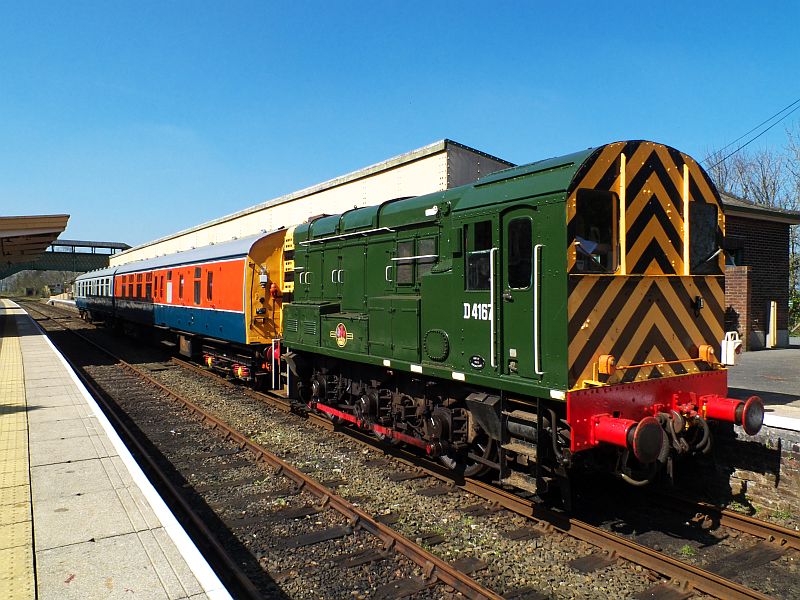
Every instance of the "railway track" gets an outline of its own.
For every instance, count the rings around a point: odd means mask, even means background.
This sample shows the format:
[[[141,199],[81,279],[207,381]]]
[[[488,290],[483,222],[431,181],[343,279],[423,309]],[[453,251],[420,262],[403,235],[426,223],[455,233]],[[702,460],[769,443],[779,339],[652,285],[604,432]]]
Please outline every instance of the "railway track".
[[[591,544],[601,550],[604,557],[599,557],[594,566],[599,568],[620,557],[668,578],[671,582],[655,586],[644,598],[671,598],[694,590],[719,598],[769,598],[763,594],[717,573],[693,565],[583,521],[552,510],[534,501],[521,497],[513,492],[484,481],[473,479],[456,480],[450,473],[424,458],[399,448],[386,448],[371,437],[351,428],[337,428],[327,419],[313,413],[302,414],[315,424],[331,431],[338,430],[379,452],[387,455],[407,466],[451,484],[490,503],[531,519],[538,532],[557,531]],[[780,526],[705,503],[674,497],[665,498],[652,494],[647,497],[671,510],[680,509],[685,516],[703,530],[725,526],[763,541],[750,549],[749,554],[760,553],[773,560],[789,550],[800,550],[800,533]],[[292,412],[292,404],[281,394],[257,392],[245,388],[241,390],[249,396],[262,399],[283,412]],[[217,378],[214,374],[199,366],[181,359],[173,358],[173,362],[205,376]],[[730,569],[721,569],[731,576],[736,574],[737,563],[733,561]],[[242,388],[224,379],[226,385]]]
[[[688,592],[692,590],[725,599],[769,598],[767,596],[734,581],[718,573],[695,566],[581,520],[550,509],[539,503],[485,481],[474,479],[454,479],[452,474],[425,458],[400,448],[388,448],[378,443],[370,436],[348,427],[338,428],[327,419],[313,413],[302,413],[316,425],[331,430],[338,430],[361,443],[406,465],[451,484],[490,503],[531,519],[539,531],[555,530],[586,542],[600,549],[610,561],[618,557],[634,563],[670,579],[670,583],[657,585],[646,598],[670,597],[674,590]],[[648,499],[672,511],[679,510],[695,525],[705,530],[723,526],[762,540],[747,552],[739,552],[740,556],[759,553],[773,560],[790,550],[800,551],[800,532],[709,504],[677,497],[648,494]],[[287,397],[277,393],[266,393],[243,389],[245,394],[262,399],[286,413],[293,409]],[[218,378],[214,374],[199,366],[181,359],[173,358],[173,362],[205,376]],[[737,562],[733,561],[730,568],[719,568],[730,576],[736,574]],[[240,387],[224,379],[226,385]],[[597,560],[597,566],[601,566],[607,561]]]
[[[302,571],[320,566],[313,558],[323,552],[319,546],[327,545],[329,550],[348,549],[332,558],[344,576],[363,566],[386,572],[385,583],[367,592],[374,598],[403,598],[442,586],[467,598],[492,600],[502,598],[468,575],[487,566],[474,560],[451,565],[381,522],[381,517],[368,514],[334,492],[340,481],[318,481],[241,434],[187,398],[173,392],[142,371],[28,303],[25,307],[42,314],[44,329],[54,326],[71,332],[92,349],[113,359],[114,363],[101,369],[83,369],[70,351],[67,358],[139,457],[145,458],[149,472],[157,474],[159,483],[195,531],[202,533],[201,547],[205,550],[241,598],[283,597],[281,591],[268,580],[280,583]],[[300,564],[282,560],[284,570],[254,577],[253,565],[241,568],[241,551],[238,558],[228,550],[233,540],[219,541],[219,523],[234,531],[260,532],[258,537],[269,542],[244,544],[242,534],[236,537],[256,556],[280,553],[301,560]],[[254,505],[264,499],[277,499],[280,509],[264,513]],[[182,457],[178,448],[190,436],[192,448],[204,448],[204,452],[190,452]],[[186,481],[183,486],[176,485],[174,475],[164,468],[164,458]],[[247,490],[237,498],[229,498],[225,493],[234,487]],[[164,410],[164,399],[170,399],[180,410]],[[251,461],[258,465],[259,471],[242,473]],[[310,517],[325,527],[307,527]],[[444,592],[436,590],[431,597],[440,597]],[[127,403],[120,398],[126,395],[132,399]],[[141,441],[144,432],[150,442]],[[149,445],[156,440],[158,450]],[[336,543],[349,537],[349,543]],[[196,496],[209,491],[209,496]],[[251,458],[243,461],[243,454]]]
[[[347,434],[410,467],[459,487],[488,501],[495,509],[501,507],[533,520],[536,531],[545,534],[550,531],[557,531],[589,543],[602,551],[594,561],[601,566],[622,557],[670,579],[670,584],[657,586],[639,597],[656,598],[686,597],[692,590],[721,598],[766,598],[763,594],[732,581],[724,576],[687,563],[600,528],[548,509],[539,504],[487,483],[475,480],[453,481],[451,475],[435,465],[401,449],[377,446],[372,439],[359,432],[348,429]],[[778,556],[787,551],[800,549],[800,538],[796,532],[707,504],[682,502],[682,509],[700,527],[708,528],[722,526],[737,530],[763,540],[760,550]],[[292,406],[286,398],[276,394],[263,394],[236,386],[241,392],[268,403],[284,412],[292,411]],[[318,425],[330,430],[335,426],[326,419],[308,412],[307,417]],[[213,376],[204,369],[177,359],[172,360],[205,376]],[[666,502],[673,511],[677,501],[670,499]]]

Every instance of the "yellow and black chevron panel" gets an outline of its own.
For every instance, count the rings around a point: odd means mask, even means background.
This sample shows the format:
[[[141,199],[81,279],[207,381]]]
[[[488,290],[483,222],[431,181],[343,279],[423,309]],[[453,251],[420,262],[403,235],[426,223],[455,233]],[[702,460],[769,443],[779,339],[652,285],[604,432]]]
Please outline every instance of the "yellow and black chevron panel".
[[[288,228],[284,239],[283,254],[283,285],[282,290],[284,302],[291,302],[293,298],[293,294],[295,287],[295,263],[294,259],[295,255],[294,234],[295,226]]]
[[[644,141],[615,142],[599,148],[585,162],[575,176],[568,191],[567,206],[568,240],[568,268],[570,273],[576,273],[576,213],[577,195],[580,190],[612,192],[623,208],[620,221],[623,226],[620,238],[621,248],[618,273],[625,275],[689,275],[684,261],[688,253],[686,218],[685,212],[690,202],[711,203],[717,207],[718,220],[717,235],[721,241],[724,230],[724,219],[718,194],[704,170],[689,156],[665,145]],[[717,263],[721,275],[724,262],[721,255]]]
[[[697,360],[699,345],[711,344],[718,356],[723,335],[724,305],[724,278],[720,276],[658,277],[636,275],[626,276],[604,275],[571,275],[569,286],[568,306],[569,350],[569,384],[571,388],[582,387],[585,381],[597,380],[595,365],[601,355],[615,356],[618,371],[602,383],[621,383],[696,372],[711,369],[707,363]],[[703,298],[703,306],[699,307],[697,297]]]

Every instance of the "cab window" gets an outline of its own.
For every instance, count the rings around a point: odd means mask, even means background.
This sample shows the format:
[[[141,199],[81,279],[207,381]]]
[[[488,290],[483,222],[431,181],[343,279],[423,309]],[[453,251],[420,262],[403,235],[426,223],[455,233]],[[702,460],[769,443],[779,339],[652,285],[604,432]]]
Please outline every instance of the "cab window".
[[[508,225],[508,286],[513,289],[524,289],[530,287],[532,279],[532,255],[533,251],[532,236],[532,220],[528,217],[512,219]]]
[[[619,263],[619,238],[617,209],[618,197],[615,193],[597,190],[579,189],[576,196],[576,213],[574,219],[574,240],[576,259],[576,271],[583,273],[615,273]]]
[[[718,225],[718,210],[716,205],[692,201],[689,205],[689,232],[690,242],[689,246],[691,271],[692,274],[710,274],[719,273],[719,263],[716,259],[721,246],[717,235]]]
[[[413,284],[414,265],[414,260],[410,257],[414,257],[414,240],[402,241],[397,243],[397,259],[396,263],[397,285],[409,285]]]
[[[492,245],[492,232],[491,221],[487,220],[464,226],[464,244],[467,249],[466,260],[466,275],[465,286],[467,290],[488,290],[490,281],[490,257]]]
[[[436,250],[436,242],[435,238],[422,238],[417,241],[417,255],[418,257],[416,261],[417,281],[420,281],[420,277],[430,272],[438,257]]]

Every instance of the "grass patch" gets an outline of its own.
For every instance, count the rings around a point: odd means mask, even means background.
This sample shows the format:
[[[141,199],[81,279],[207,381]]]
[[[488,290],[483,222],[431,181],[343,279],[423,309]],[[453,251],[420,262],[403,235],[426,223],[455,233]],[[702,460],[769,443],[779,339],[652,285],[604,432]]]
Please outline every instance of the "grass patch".
[[[773,517],[784,521],[788,521],[792,519],[792,514],[789,510],[785,509],[777,509],[772,514]]]

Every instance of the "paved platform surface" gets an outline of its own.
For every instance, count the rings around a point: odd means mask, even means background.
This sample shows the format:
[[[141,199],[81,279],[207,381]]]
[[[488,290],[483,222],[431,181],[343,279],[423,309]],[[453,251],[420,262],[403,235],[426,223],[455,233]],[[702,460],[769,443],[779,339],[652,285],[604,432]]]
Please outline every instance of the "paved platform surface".
[[[744,352],[737,357],[737,364],[729,369],[729,396],[736,398],[746,398],[752,395],[759,395],[764,401],[766,410],[765,425],[800,432],[800,346],[794,345],[787,348]]]
[[[83,599],[118,598],[177,599],[231,598],[224,587],[146,478],[104,416],[64,360],[34,322],[12,302],[0,299],[0,566],[0,599]]]

